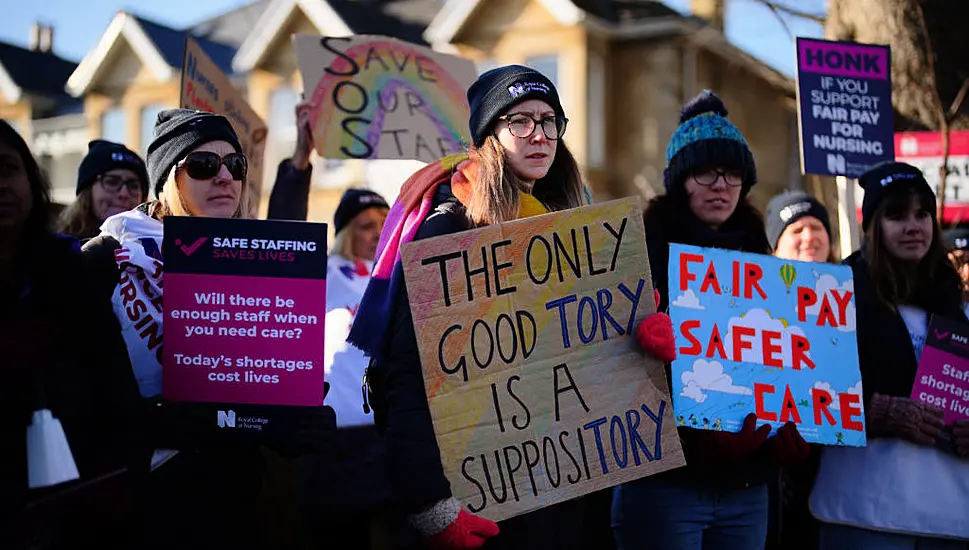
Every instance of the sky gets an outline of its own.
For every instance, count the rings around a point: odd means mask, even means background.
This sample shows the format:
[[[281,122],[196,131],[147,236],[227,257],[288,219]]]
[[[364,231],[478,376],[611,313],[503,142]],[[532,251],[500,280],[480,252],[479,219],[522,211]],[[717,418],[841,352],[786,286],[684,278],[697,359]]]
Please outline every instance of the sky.
[[[247,4],[252,0],[145,0],[134,2],[113,0],[0,0],[0,41],[27,47],[31,26],[35,21],[54,26],[54,52],[63,57],[78,62],[93,48],[117,11],[128,11],[175,28],[182,28],[240,6]],[[743,49],[793,78],[794,70],[794,51],[792,39],[774,14],[756,0],[727,0],[726,31],[728,38]],[[786,20],[793,36],[821,36],[821,27],[817,24],[788,17]],[[795,5],[804,10],[819,10],[825,0],[787,0],[789,5]],[[684,13],[688,10],[690,0],[665,0],[666,4]]]

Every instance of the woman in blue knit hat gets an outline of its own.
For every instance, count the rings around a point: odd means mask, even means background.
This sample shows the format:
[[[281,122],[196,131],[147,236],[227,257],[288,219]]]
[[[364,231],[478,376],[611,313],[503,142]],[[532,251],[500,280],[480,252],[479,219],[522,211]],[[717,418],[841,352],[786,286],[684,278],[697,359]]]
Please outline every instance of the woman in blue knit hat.
[[[767,532],[768,510],[767,484],[779,466],[792,465],[806,458],[809,448],[792,424],[785,425],[769,440],[770,426],[756,426],[756,416],[751,412],[738,433],[678,428],[688,466],[628,483],[615,488],[613,503],[613,528],[620,550],[646,549],[671,550],[764,549]],[[661,293],[657,311],[665,311],[669,306],[668,281],[669,244],[676,243],[766,254],[771,253],[762,217],[745,199],[757,179],[754,160],[744,135],[726,118],[728,112],[720,99],[707,90],[683,107],[679,127],[672,137],[666,151],[667,165],[663,175],[667,194],[652,199],[644,214],[647,244],[654,287]]]

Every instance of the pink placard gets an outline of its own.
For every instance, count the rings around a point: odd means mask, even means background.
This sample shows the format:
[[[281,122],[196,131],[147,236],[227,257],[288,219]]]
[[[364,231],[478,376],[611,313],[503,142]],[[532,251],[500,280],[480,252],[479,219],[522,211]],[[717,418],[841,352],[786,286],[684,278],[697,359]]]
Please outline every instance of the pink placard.
[[[929,327],[925,346],[921,356],[911,398],[934,406],[944,411],[946,425],[950,425],[957,420],[969,418],[969,331],[967,326],[961,323],[957,323],[936,317],[932,321]]]
[[[163,391],[167,398],[177,401],[303,406],[321,406],[323,399],[323,356],[326,283],[325,279],[306,279],[175,273],[166,273],[165,278],[165,359]]]
[[[797,42],[799,71],[855,78],[889,80],[890,59],[888,46],[872,45],[799,38]]]

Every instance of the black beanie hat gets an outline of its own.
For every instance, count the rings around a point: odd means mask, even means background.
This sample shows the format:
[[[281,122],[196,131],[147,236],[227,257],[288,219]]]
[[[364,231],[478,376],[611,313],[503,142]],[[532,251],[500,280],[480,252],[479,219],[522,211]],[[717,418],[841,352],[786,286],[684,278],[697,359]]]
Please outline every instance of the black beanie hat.
[[[861,175],[858,180],[859,185],[864,189],[864,195],[862,207],[862,226],[866,231],[883,199],[891,193],[914,191],[921,195],[931,199],[931,215],[935,218],[936,202],[935,195],[931,188],[926,181],[923,174],[918,168],[902,162],[886,161],[876,165]]]
[[[370,208],[389,208],[388,204],[382,196],[375,192],[364,189],[351,188],[346,190],[342,197],[334,216],[334,230],[335,234],[340,233],[342,229],[346,227],[352,219],[362,212]]]
[[[85,189],[93,185],[95,180],[98,176],[115,169],[127,169],[135,173],[141,181],[142,198],[146,199],[148,195],[148,176],[145,163],[139,155],[120,144],[104,140],[94,140],[89,143],[89,151],[82,161],[78,170],[76,193],[78,195]]]
[[[969,250],[969,229],[963,228],[959,228],[951,229],[944,232],[942,236],[945,246],[948,251],[963,250]]]
[[[767,234],[771,247],[776,248],[779,239],[788,226],[806,216],[814,217],[820,221],[824,227],[830,240],[831,236],[830,221],[828,212],[824,206],[812,196],[802,191],[789,191],[776,196],[768,203],[766,211],[766,224]]]
[[[707,89],[681,108],[680,125],[671,138],[666,151],[667,166],[664,171],[664,184],[668,193],[683,191],[685,178],[694,170],[717,166],[740,170],[742,175],[742,191],[744,196],[757,181],[754,159],[744,136],[727,118],[728,112],[721,99]]]
[[[159,113],[155,123],[152,141],[148,148],[147,157],[148,171],[156,196],[160,196],[162,190],[172,170],[186,155],[199,146],[212,141],[225,141],[231,144],[237,153],[243,151],[235,132],[228,120],[223,116],[201,111],[185,109],[170,109]]]
[[[495,119],[512,106],[530,99],[539,99],[550,105],[558,117],[565,117],[556,88],[549,79],[536,70],[520,65],[509,65],[489,70],[479,76],[468,90],[467,97],[470,108],[470,131],[474,147],[481,147],[492,130]]]

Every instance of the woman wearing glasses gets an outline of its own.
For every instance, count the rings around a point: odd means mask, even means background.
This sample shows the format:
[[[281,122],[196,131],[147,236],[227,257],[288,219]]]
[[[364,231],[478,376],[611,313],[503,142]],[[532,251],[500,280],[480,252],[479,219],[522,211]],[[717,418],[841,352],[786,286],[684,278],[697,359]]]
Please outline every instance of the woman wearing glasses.
[[[786,425],[768,441],[769,425],[756,426],[756,416],[751,412],[738,432],[700,430],[684,427],[678,429],[688,466],[618,486],[613,493],[613,525],[619,549],[684,550],[763,550],[767,536],[768,504],[767,482],[776,471],[774,467],[792,465],[806,458],[809,448],[792,424]],[[745,200],[757,177],[754,160],[744,135],[726,118],[728,112],[719,98],[707,90],[683,107],[679,126],[667,147],[664,180],[666,194],[652,199],[644,215],[647,244],[654,285],[661,297],[658,309],[664,312],[670,301],[668,282],[669,244],[676,243],[766,254],[770,253],[762,216]]]
[[[84,245],[84,251],[103,284],[102,295],[111,301],[124,339],[141,399],[133,399],[131,422],[135,473],[145,476],[138,502],[146,508],[134,512],[134,545],[140,548],[261,548],[267,543],[264,522],[257,521],[264,460],[254,442],[245,441],[244,435],[216,428],[216,407],[199,404],[166,402],[162,397],[162,282],[164,262],[161,253],[164,216],[200,216],[218,218],[249,218],[248,164],[233,128],[224,116],[176,108],[159,113],[147,157],[148,176],[158,199],[106,219],[101,234]],[[325,407],[289,410],[285,421],[273,422],[275,411],[261,408],[247,412],[271,419],[260,433],[260,441],[287,456],[298,455],[324,445],[328,433],[336,428],[332,409]],[[291,430],[283,435],[277,429]]]
[[[369,399],[376,425],[383,432],[388,450],[391,479],[411,522],[430,547],[446,549],[480,548],[488,540],[487,548],[573,548],[580,544],[581,512],[574,512],[577,502],[564,503],[506,521],[500,526],[468,512],[454,499],[443,469],[426,397],[417,342],[398,250],[404,243],[585,205],[590,201],[573,157],[562,140],[567,122],[554,83],[538,72],[522,66],[504,66],[483,73],[468,91],[472,145],[469,153],[451,156],[426,166],[406,181],[384,225],[373,276],[351,329],[349,340],[372,358],[368,373]]]
[[[130,210],[146,199],[148,195],[148,177],[145,164],[141,157],[123,145],[103,140],[95,140],[89,143],[89,152],[82,161],[78,173],[76,200],[62,215],[60,232],[83,240],[98,236],[101,225],[108,217]]]

